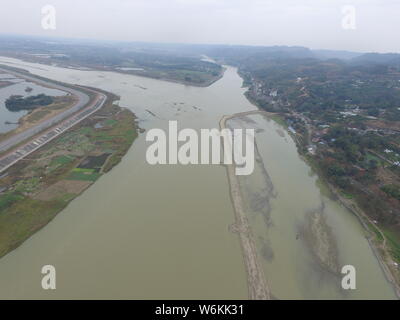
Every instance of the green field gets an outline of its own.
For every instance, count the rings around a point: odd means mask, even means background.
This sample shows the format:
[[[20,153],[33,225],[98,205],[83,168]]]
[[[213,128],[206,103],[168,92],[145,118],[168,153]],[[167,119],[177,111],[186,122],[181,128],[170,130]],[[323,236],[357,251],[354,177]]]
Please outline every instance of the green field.
[[[400,263],[400,239],[391,231],[386,229],[386,230],[383,231],[387,241],[387,244],[391,253],[393,257],[396,261],[398,263]]]
[[[101,174],[94,172],[94,169],[88,169],[78,168],[74,168],[71,172],[69,176],[67,178],[68,180],[72,180],[91,181],[96,181],[99,177]]]
[[[64,186],[71,185],[71,181],[83,181],[93,183],[104,173],[112,169],[123,157],[137,136],[137,126],[134,114],[117,106],[112,104],[112,98],[101,110],[101,115],[106,118],[105,122],[107,126],[100,128],[94,128],[98,120],[90,117],[31,155],[29,161],[21,161],[9,169],[7,177],[2,181],[2,187],[6,187],[8,191],[0,194],[0,257],[15,248],[50,221],[73,199],[82,191],[77,192]]]
[[[69,163],[74,160],[72,158],[68,156],[62,155],[63,156],[59,156],[53,159],[52,158],[51,166],[64,165]]]

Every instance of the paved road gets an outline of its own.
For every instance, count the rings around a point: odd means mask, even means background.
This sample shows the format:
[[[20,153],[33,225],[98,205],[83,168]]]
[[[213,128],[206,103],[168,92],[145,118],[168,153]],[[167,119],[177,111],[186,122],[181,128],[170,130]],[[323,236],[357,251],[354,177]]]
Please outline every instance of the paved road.
[[[100,109],[103,105],[107,98],[104,94],[99,94],[99,95],[96,101],[87,107],[81,110],[72,116],[69,117],[41,134],[41,135],[21,146],[17,149],[7,154],[0,158],[0,173],[6,170],[14,164],[23,158],[32,153],[57,137],[70,128]]]
[[[28,75],[23,74],[5,69],[0,68],[0,72],[1,71],[23,78],[41,85],[43,85],[67,92],[77,97],[78,101],[70,108],[58,114],[52,118],[42,122],[36,126],[26,130],[18,134],[14,135],[6,140],[0,142],[0,153],[7,150],[31,137],[36,135],[42,131],[47,129],[71,115],[76,112],[80,110],[86,106],[90,99],[88,95],[81,91],[66,87],[56,84],[35,78]]]

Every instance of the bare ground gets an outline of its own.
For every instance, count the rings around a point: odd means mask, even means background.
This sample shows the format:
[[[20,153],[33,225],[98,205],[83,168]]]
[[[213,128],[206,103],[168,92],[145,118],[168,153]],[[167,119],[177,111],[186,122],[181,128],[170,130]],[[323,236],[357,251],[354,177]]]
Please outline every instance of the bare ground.
[[[230,230],[238,234],[242,249],[247,276],[249,294],[249,298],[253,300],[269,300],[272,298],[263,269],[260,263],[253,235],[247,219],[245,215],[244,207],[240,190],[239,182],[235,174],[235,165],[226,165],[230,189],[230,194],[235,213],[235,223],[230,228]],[[220,124],[221,129],[226,129],[226,120],[239,115],[235,115],[231,116],[225,116],[221,119]]]
[[[33,198],[39,200],[48,201],[66,194],[79,194],[83,192],[86,188],[90,186],[92,182],[88,181],[66,180],[61,180],[52,185],[36,194]]]

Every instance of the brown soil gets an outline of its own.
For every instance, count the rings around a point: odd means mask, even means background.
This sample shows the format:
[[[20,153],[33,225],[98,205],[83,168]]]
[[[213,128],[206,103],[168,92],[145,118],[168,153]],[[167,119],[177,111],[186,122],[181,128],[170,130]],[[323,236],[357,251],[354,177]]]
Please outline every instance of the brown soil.
[[[369,127],[376,129],[389,129],[393,130],[400,131],[400,122],[396,121],[392,121],[376,120],[371,120],[366,122]]]
[[[387,170],[381,167],[380,166],[377,170],[377,180],[383,185],[390,184],[394,184],[398,185],[400,184],[400,180],[398,176],[393,173],[389,170]]]
[[[23,131],[31,127],[36,125],[41,122],[53,117],[59,113],[63,111],[74,104],[78,100],[73,96],[69,95],[67,96],[55,97],[54,101],[52,104],[42,107],[37,108],[25,116],[21,118],[19,122],[20,126],[15,130],[18,132]]]
[[[83,192],[87,187],[89,187],[92,182],[88,181],[63,180],[62,180],[61,180],[35,195],[33,198],[39,200],[48,201],[66,194],[79,194]]]

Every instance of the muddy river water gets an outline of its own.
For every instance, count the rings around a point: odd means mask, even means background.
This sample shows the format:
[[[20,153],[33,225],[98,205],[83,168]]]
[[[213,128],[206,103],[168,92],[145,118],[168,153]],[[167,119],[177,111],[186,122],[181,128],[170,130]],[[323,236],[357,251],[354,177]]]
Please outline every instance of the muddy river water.
[[[218,165],[170,165],[152,166],[146,163],[145,155],[148,144],[145,140],[145,134],[141,134],[119,165],[76,199],[49,224],[18,248],[0,260],[0,298],[92,298],[239,299],[248,297],[246,274],[238,236],[228,230],[234,219],[225,167]],[[231,120],[231,126],[255,127],[258,159],[253,175],[239,178],[243,196],[247,206],[247,217],[252,228],[261,264],[273,296],[279,299],[290,298],[395,298],[393,289],[387,281],[366,239],[363,228],[352,214],[327,197],[310,168],[298,155],[293,140],[281,126],[260,114]],[[35,74],[61,81],[97,87],[117,94],[121,97],[119,104],[132,110],[138,117],[140,126],[145,129],[156,128],[168,129],[168,120],[177,120],[179,128],[217,128],[222,116],[256,109],[243,95],[242,81],[235,68],[228,67],[223,78],[205,89],[111,72],[86,71],[39,65],[1,57],[0,62],[25,69]],[[357,272],[357,290],[345,291],[340,288],[341,279],[336,270],[346,264],[355,265]],[[44,291],[41,287],[41,267],[48,264],[54,265],[57,272],[57,289]]]

